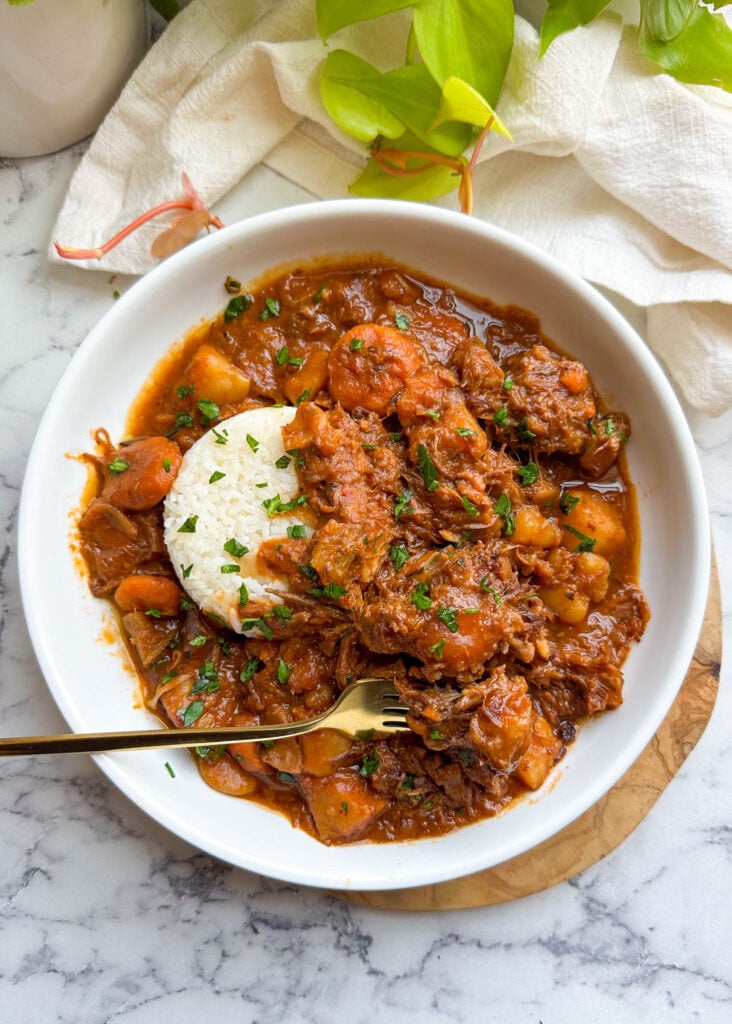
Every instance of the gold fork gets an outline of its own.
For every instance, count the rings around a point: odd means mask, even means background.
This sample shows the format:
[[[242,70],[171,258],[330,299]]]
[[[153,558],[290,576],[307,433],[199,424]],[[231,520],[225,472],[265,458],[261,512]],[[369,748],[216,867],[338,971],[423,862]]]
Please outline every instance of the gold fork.
[[[391,679],[370,678],[360,680],[348,686],[329,710],[313,718],[288,724],[151,730],[22,737],[0,739],[0,756],[64,753],[92,753],[122,750],[209,746],[243,742],[268,741],[301,735],[322,728],[332,728],[357,738],[394,733],[409,729],[405,719],[408,708],[402,704]]]

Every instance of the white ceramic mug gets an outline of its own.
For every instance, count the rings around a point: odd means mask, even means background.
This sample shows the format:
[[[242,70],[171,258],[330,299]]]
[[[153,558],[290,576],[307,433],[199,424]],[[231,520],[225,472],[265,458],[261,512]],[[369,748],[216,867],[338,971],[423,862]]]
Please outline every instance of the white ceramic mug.
[[[37,0],[25,6],[12,6],[5,0],[0,0],[0,157],[28,157],[54,152],[79,140],[94,131],[117,98],[126,81],[146,51],[150,34],[145,0]]]

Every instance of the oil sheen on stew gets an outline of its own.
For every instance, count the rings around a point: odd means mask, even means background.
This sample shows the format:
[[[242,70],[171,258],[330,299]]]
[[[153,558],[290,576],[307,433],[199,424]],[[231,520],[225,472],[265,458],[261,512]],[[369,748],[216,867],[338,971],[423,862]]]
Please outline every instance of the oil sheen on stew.
[[[221,317],[194,332],[163,359],[130,412],[127,437],[113,443],[101,429],[96,452],[87,456],[96,469],[97,491],[79,523],[92,592],[116,604],[121,629],[136,662],[147,705],[173,726],[186,727],[184,712],[195,698],[199,725],[276,723],[302,719],[326,710],[353,679],[377,675],[392,677],[410,710],[410,731],[390,738],[351,739],[331,730],[269,744],[241,744],[195,751],[201,774],[211,787],[273,808],[324,843],[403,840],[444,833],[497,813],[521,793],[539,788],[574,738],[579,722],[622,703],[622,663],[647,623],[648,609],[636,583],[639,538],[633,496],[622,453],[631,429],[626,413],[604,409],[583,364],[552,349],[533,314],[464,295],[373,257],[353,264],[305,266],[271,280],[250,295],[229,278]],[[298,405],[296,417],[285,429],[285,447],[293,452],[313,534],[265,542],[257,554],[263,569],[287,578],[293,597],[291,617],[269,616],[265,633],[241,638],[200,613],[181,591],[162,537],[162,503],[187,449],[204,433],[242,410],[279,403]]]

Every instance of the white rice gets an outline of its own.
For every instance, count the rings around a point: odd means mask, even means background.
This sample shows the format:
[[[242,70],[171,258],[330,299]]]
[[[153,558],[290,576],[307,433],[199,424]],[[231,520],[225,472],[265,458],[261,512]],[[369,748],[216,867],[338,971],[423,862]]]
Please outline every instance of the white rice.
[[[298,496],[299,488],[292,457],[284,469],[274,464],[286,454],[280,429],[292,420],[296,411],[293,407],[252,409],[216,424],[186,452],[181,468],[165,503],[164,534],[169,554],[182,586],[202,610],[222,618],[235,630],[240,632],[240,621],[247,608],[240,605],[240,586],[246,585],[250,601],[270,606],[280,603],[272,589],[284,595],[290,588],[282,578],[264,576],[256,567],[256,555],[261,543],[268,538],[286,537],[286,526],[304,522],[303,508],[270,517],[262,502],[279,495],[284,504]],[[223,548],[232,538],[249,551],[238,559]],[[238,571],[221,572],[222,566],[239,565]],[[196,516],[194,532],[190,532],[190,519]],[[210,482],[215,473],[225,475]],[[180,531],[188,521],[188,530]],[[308,537],[313,530],[306,526]]]

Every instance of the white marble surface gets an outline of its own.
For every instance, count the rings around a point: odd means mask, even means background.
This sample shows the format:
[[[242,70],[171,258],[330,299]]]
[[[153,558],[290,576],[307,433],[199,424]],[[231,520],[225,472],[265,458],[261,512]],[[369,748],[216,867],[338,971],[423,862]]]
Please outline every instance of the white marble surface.
[[[732,803],[729,780],[732,770],[732,684],[728,660],[714,717],[688,762],[643,823],[617,851],[576,879],[511,905],[470,911],[414,915],[358,909],[326,894],[269,881],[214,861],[165,832],[116,791],[88,758],[12,760],[0,764],[0,1019],[5,1024],[36,1022],[167,1024],[186,1017],[244,1024],[323,1024],[343,1019],[384,1024],[490,1021],[526,1024],[724,1023],[732,1020]],[[4,734],[60,731],[64,726],[34,661],[19,602],[16,544],[17,506],[25,461],[45,403],[81,339],[131,281],[67,267],[51,269],[44,256],[50,228],[83,145],[49,158],[0,162],[0,506],[3,536],[0,552],[0,710]],[[711,505],[726,608],[730,607],[732,488],[730,484],[731,413],[724,421],[693,421]],[[221,203],[222,217],[231,221],[254,211],[242,192]],[[283,186],[282,195],[291,202],[299,195]]]

